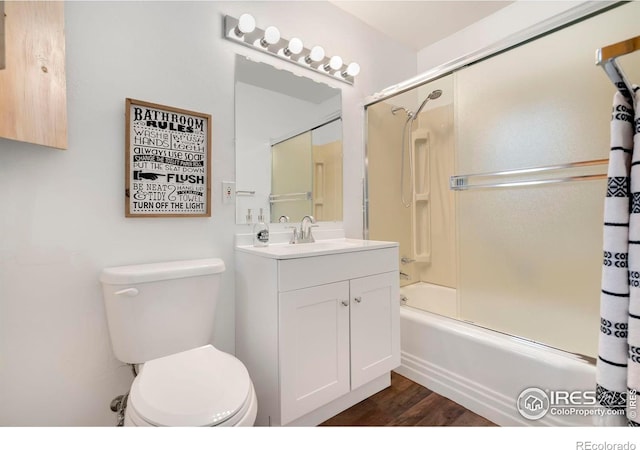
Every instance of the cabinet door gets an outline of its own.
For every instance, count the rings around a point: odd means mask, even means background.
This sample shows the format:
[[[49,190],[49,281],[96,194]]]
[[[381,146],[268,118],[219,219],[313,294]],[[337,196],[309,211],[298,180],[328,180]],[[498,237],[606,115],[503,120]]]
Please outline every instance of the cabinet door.
[[[399,366],[400,362],[399,309],[399,281],[397,272],[389,272],[382,274],[351,280],[350,285],[351,302],[350,311],[351,339],[351,389],[355,389]]]
[[[349,392],[349,283],[345,281],[309,288],[286,292],[279,294],[279,342],[281,409],[281,424],[285,424]]]
[[[6,67],[0,71],[0,102],[3,112],[0,116],[0,137],[62,149],[67,149],[67,96],[65,68],[65,2],[17,1],[4,1],[4,15],[0,19],[4,21],[4,35],[0,37],[4,42],[6,58]]]

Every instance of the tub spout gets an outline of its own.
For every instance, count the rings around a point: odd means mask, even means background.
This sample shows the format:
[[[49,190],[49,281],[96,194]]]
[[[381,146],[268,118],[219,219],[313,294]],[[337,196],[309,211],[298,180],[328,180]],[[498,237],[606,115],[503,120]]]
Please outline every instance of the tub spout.
[[[400,278],[404,280],[410,280],[410,276],[407,274],[401,271],[399,273]]]

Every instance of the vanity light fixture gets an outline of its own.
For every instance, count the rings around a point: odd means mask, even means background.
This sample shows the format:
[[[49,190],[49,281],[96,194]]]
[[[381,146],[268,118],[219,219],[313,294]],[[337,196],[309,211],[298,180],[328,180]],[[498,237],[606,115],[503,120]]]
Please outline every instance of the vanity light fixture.
[[[289,40],[282,38],[279,30],[274,25],[263,29],[257,27],[255,18],[250,14],[245,13],[236,18],[229,16],[224,16],[224,28],[225,38],[232,41],[246,46],[258,51],[264,52],[319,73],[352,85],[355,77],[360,73],[360,67],[355,61],[347,65],[339,55],[327,56],[324,49],[318,45],[313,46],[309,49],[305,47],[301,39],[296,37]]]

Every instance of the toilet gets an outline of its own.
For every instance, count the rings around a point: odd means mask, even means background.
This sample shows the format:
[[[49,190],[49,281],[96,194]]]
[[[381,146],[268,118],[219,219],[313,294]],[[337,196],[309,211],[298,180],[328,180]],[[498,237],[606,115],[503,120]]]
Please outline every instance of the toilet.
[[[215,258],[105,268],[100,275],[111,342],[116,358],[137,368],[138,372],[132,384],[125,409],[124,426],[253,426],[257,413],[257,401],[252,382],[245,366],[235,357],[217,349],[209,343],[214,327],[214,318],[221,274],[225,269],[224,261]]]

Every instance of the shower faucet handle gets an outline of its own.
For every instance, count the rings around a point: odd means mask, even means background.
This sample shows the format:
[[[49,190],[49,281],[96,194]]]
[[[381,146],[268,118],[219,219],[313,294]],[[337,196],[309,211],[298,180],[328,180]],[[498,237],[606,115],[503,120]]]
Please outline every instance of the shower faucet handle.
[[[403,256],[400,261],[403,265],[415,262],[415,259],[412,259],[405,256]]]

